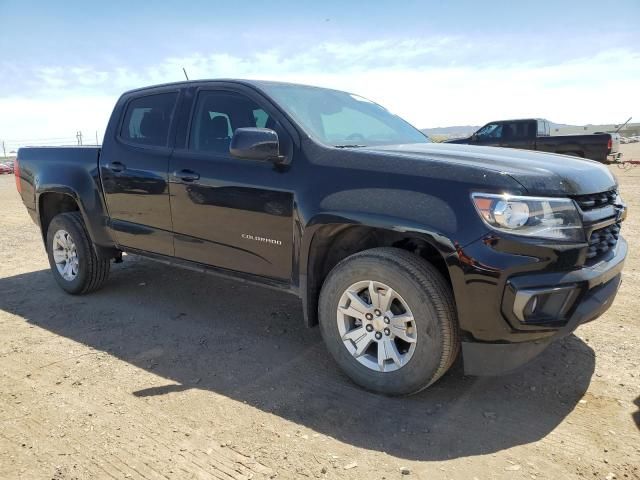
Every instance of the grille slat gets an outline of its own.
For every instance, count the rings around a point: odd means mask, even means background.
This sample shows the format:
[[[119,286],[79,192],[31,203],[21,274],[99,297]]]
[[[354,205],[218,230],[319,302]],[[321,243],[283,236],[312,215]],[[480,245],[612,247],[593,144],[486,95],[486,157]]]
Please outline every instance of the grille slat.
[[[618,194],[617,190],[611,190],[611,191],[593,194],[576,196],[574,199],[582,210],[586,211],[604,207],[607,206],[614,205]]]

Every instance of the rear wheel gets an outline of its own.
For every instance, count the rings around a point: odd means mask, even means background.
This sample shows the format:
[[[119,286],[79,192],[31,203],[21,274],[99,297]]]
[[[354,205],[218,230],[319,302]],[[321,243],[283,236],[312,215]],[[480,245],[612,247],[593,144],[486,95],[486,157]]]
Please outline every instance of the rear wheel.
[[[57,215],[52,219],[48,227],[46,245],[50,266],[56,282],[67,292],[73,294],[83,294],[100,288],[107,278],[110,270],[110,259],[100,259],[96,253],[85,227],[81,214],[77,212],[70,212]]]
[[[411,253],[396,248],[377,248],[356,254],[342,261],[331,271],[322,288],[319,305],[319,314],[321,331],[328,349],[339,365],[354,381],[368,390],[391,395],[403,395],[416,393],[432,384],[445,373],[455,360],[459,347],[454,304],[451,289],[440,273],[431,265]]]

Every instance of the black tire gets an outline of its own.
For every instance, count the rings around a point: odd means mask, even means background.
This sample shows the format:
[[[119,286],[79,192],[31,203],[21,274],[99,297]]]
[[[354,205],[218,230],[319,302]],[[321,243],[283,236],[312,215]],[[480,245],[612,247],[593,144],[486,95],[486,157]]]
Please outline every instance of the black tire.
[[[456,311],[451,288],[436,268],[416,255],[400,249],[383,247],[372,249],[355,254],[340,262],[329,274],[322,288],[319,301],[319,321],[322,336],[330,353],[347,375],[356,383],[368,390],[388,395],[407,395],[417,393],[434,383],[448,370],[455,360],[459,350],[459,343]],[[337,309],[343,293],[356,282],[371,280],[384,283],[400,294],[409,306],[414,318],[417,331],[415,349],[408,362],[396,370],[387,372],[376,371],[361,364],[345,347],[337,325]]]
[[[91,240],[86,229],[80,212],[69,212],[60,214],[53,218],[50,223],[47,231],[46,248],[51,270],[56,281],[61,288],[71,294],[84,294],[100,288],[107,279],[110,268],[110,260],[98,258]],[[73,280],[66,280],[57,269],[53,254],[53,241],[55,234],[60,230],[67,231],[74,242],[78,260],[78,272]]]

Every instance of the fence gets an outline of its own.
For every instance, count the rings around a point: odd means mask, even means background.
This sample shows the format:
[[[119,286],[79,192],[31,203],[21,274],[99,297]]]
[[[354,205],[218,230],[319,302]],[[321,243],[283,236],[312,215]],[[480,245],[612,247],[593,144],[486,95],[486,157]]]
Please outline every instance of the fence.
[[[75,146],[80,145],[101,146],[101,138],[96,130],[95,135],[85,135],[82,131],[78,131],[73,135],[59,137],[41,138],[19,139],[0,139],[0,154],[4,157],[10,157],[15,156],[18,149],[22,147],[35,146]]]

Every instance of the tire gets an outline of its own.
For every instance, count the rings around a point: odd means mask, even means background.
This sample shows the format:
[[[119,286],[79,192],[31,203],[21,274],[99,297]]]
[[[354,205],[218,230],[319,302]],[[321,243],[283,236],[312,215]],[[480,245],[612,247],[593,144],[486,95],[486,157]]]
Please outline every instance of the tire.
[[[51,270],[56,281],[61,288],[71,294],[84,294],[100,288],[107,279],[110,268],[110,259],[100,259],[97,255],[85,226],[80,212],[70,212],[60,214],[53,218],[50,223],[47,231],[46,248]],[[60,271],[55,257],[61,258],[66,255],[75,260],[71,263],[77,267],[66,272],[67,277]],[[54,248],[54,240],[59,232],[63,243],[57,242]],[[59,266],[67,265],[68,261],[66,260]],[[65,249],[65,245],[70,248]]]
[[[430,264],[419,257],[401,249],[384,247],[364,251],[348,257],[332,269],[323,285],[319,301],[319,321],[322,336],[329,351],[338,364],[353,381],[367,390],[388,395],[404,395],[415,394],[437,381],[452,365],[459,351],[459,341],[455,306],[451,289],[440,273]],[[362,282],[369,283],[366,292],[360,293],[365,305],[371,304],[370,286],[379,299],[386,298],[389,291],[385,287],[393,289],[397,297],[386,312],[369,311],[368,315],[373,315],[373,320],[361,320],[360,312],[354,312],[351,307],[362,310],[363,306],[347,292],[358,291]],[[364,354],[357,357],[359,345],[364,345],[371,337],[363,337],[369,327],[375,339],[379,333],[381,339],[373,341]],[[400,362],[385,356],[391,349],[395,351],[395,356]],[[405,323],[398,320],[413,318],[413,322]],[[399,324],[405,324],[406,330],[395,328]],[[381,351],[379,342],[387,342]],[[344,312],[358,314],[353,318]],[[381,314],[385,324],[378,323]],[[413,341],[407,344],[401,336]],[[378,303],[384,309],[384,300]],[[381,356],[386,358],[380,365]],[[359,335],[358,343],[353,339]],[[391,326],[392,334],[387,332]]]

